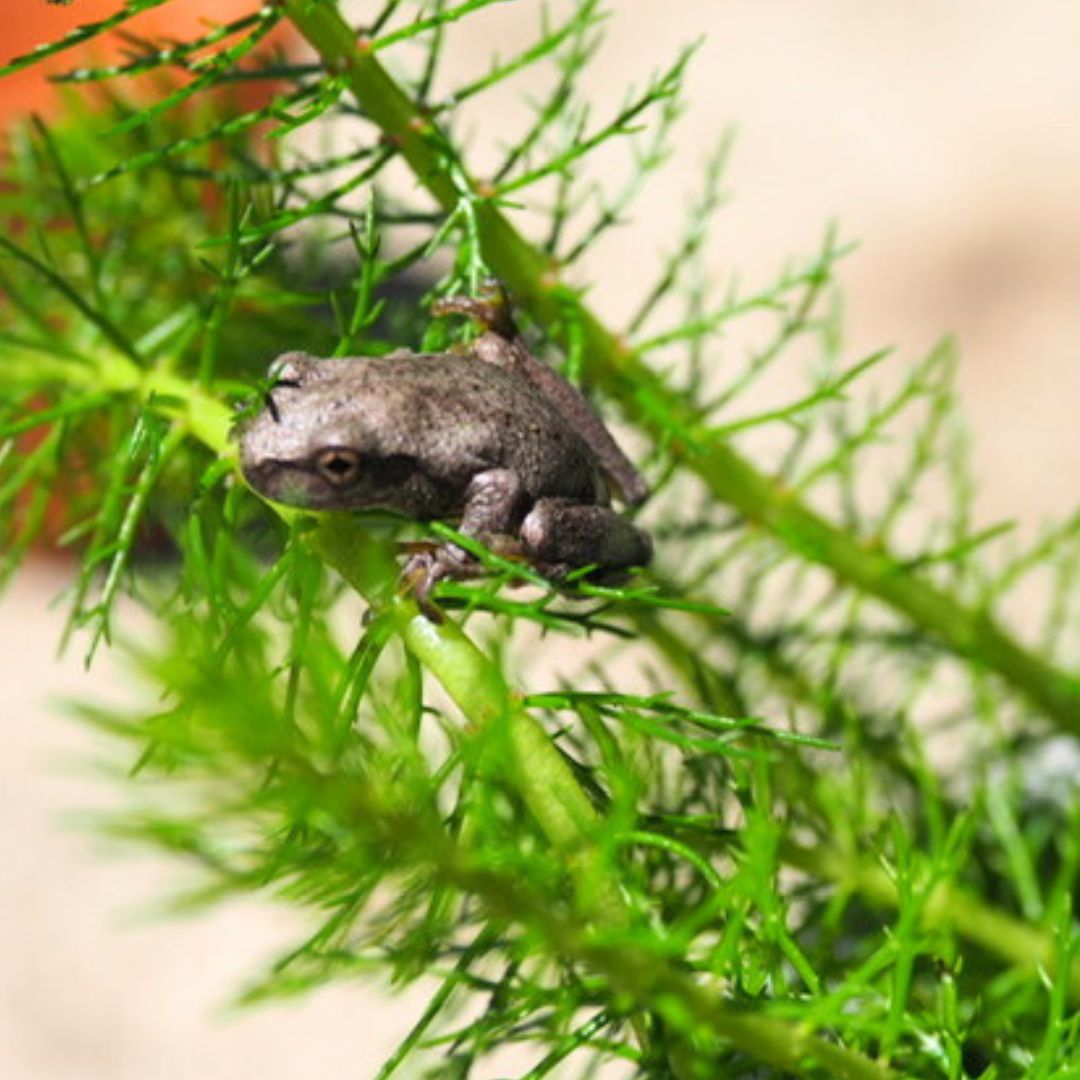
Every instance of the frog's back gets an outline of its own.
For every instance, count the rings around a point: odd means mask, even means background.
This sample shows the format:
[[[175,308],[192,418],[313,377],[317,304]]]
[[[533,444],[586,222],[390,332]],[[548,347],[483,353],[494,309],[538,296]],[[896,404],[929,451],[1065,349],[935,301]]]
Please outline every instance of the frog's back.
[[[408,456],[435,478],[465,486],[473,476],[486,469],[505,468],[515,472],[531,497],[562,496],[593,501],[604,498],[598,465],[587,445],[557,408],[538,390],[512,372],[465,354],[399,354],[378,358],[353,358],[323,362],[327,388],[334,387],[335,410],[349,425],[365,451],[387,457]]]

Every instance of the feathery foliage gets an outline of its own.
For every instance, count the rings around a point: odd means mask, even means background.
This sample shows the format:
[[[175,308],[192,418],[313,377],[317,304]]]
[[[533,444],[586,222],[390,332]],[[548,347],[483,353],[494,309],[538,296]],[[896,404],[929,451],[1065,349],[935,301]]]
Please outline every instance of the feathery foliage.
[[[130,38],[130,56],[112,67],[71,69],[64,81],[94,89],[54,125],[26,124],[13,133],[0,189],[0,533],[6,579],[46,529],[74,553],[69,635],[92,657],[124,623],[126,597],[159,620],[152,643],[115,639],[147,686],[147,707],[126,714],[85,703],[80,712],[115,737],[132,810],[106,823],[113,833],[164,848],[199,868],[193,903],[254,890],[308,911],[312,931],[243,993],[251,1001],[374,973],[435,984],[428,1007],[378,1076],[488,1076],[491,1055],[519,1047],[517,1076],[758,1077],[1057,1077],[1075,1076],[1080,969],[1071,904],[1080,865],[1079,803],[1067,768],[1080,727],[1077,623],[1080,511],[1025,545],[977,522],[954,395],[955,347],[946,340],[913,366],[847,355],[833,276],[845,247],[834,237],[757,289],[716,283],[706,269],[710,228],[722,206],[726,142],[704,167],[702,188],[623,327],[611,327],[586,305],[581,259],[619,227],[675,144],[690,46],[600,116],[588,101],[588,73],[609,18],[640,18],[594,0],[536,5],[536,37],[450,86],[439,65],[445,45],[499,0],[391,0],[354,26],[332,0],[279,0],[183,43]],[[285,515],[243,487],[229,435],[235,407],[258,400],[268,359],[289,348],[337,356],[447,347],[463,329],[425,315],[431,298],[473,290],[490,273],[507,282],[535,339],[622,421],[657,492],[641,517],[656,539],[657,564],[625,587],[553,587],[480,549],[489,576],[436,591],[447,618],[434,624],[396,586],[395,525],[372,515]],[[487,176],[474,173],[462,137],[469,108],[519,91],[524,73],[541,86],[519,131],[501,132]],[[116,15],[8,65],[12,71],[110,32],[161,0],[119,0]],[[1026,637],[1007,628],[1017,595],[1042,619]],[[305,45],[286,56],[264,44],[286,22]],[[796,365],[806,384],[784,401],[766,388]],[[625,155],[623,182],[595,168],[597,149]],[[439,525],[411,532],[422,540],[457,535]],[[736,327],[745,354],[720,343]]]

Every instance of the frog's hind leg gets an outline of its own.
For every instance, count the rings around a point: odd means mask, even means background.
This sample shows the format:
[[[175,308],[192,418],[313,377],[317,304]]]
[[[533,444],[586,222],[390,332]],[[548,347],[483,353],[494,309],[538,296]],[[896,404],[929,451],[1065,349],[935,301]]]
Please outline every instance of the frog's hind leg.
[[[558,498],[544,498],[536,502],[521,524],[520,533],[525,557],[549,576],[560,577],[577,568],[595,564],[598,577],[615,576],[632,567],[648,565],[652,556],[652,544],[648,535],[623,516],[608,507],[590,504],[581,504]]]

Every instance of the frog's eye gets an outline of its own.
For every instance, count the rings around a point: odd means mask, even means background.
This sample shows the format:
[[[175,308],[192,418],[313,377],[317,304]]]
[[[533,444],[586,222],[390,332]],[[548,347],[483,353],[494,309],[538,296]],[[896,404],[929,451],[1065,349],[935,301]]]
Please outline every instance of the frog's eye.
[[[346,486],[355,482],[361,472],[361,456],[355,451],[345,448],[333,448],[322,451],[316,458],[316,466],[319,473],[326,481],[335,486]]]

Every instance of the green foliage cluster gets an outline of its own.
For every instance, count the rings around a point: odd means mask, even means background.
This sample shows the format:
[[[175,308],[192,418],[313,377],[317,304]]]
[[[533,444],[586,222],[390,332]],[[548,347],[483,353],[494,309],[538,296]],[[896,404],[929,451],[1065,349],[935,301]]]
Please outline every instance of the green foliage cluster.
[[[1080,728],[1077,622],[1080,512],[1023,546],[977,524],[953,395],[954,350],[947,341],[891,381],[876,370],[883,356],[849,359],[842,340],[832,271],[843,251],[830,234],[817,254],[755,291],[717,285],[706,270],[710,227],[721,207],[725,145],[706,166],[702,189],[625,327],[608,329],[573,285],[579,259],[627,214],[674,144],[688,51],[636,90],[611,117],[594,117],[584,88],[610,16],[600,0],[538,5],[535,41],[448,88],[438,66],[444,45],[498,0],[391,0],[354,27],[331,0],[280,0],[184,44],[130,39],[130,58],[110,69],[71,71],[68,82],[95,87],[54,126],[30,125],[13,135],[0,193],[0,532],[6,578],[47,526],[76,554],[70,629],[93,652],[114,637],[148,685],[148,707],[125,713],[84,704],[85,718],[112,734],[132,807],[106,827],[184,857],[200,871],[191,903],[256,890],[308,912],[312,932],[244,992],[247,1000],[308,991],[334,979],[373,975],[432,986],[429,1005],[378,1076],[484,1077],[516,1047],[516,1076],[951,1078],[1077,1076],[1080,969],[1071,904],[1080,864],[1076,786],[1063,768]],[[281,515],[241,484],[229,435],[235,405],[257,399],[267,360],[287,348],[334,356],[446,345],[462,330],[424,315],[428,299],[473,289],[489,273],[507,282],[533,334],[624,423],[658,492],[641,518],[657,539],[657,565],[627,587],[561,592],[484,552],[489,578],[439,587],[445,621],[432,623],[395,587],[394,528],[370,517]],[[487,178],[469,172],[457,122],[466,103],[510,94],[527,68],[547,84]],[[759,383],[791,364],[806,369],[807,390],[781,405],[749,406]],[[1041,623],[1027,642],[1005,629],[1000,613],[1017,593],[1044,599]],[[131,0],[111,19],[10,66],[9,71],[108,31],[161,0]],[[632,167],[624,184],[607,187],[591,169],[595,149],[622,146]],[[144,606],[161,624],[151,643],[125,641],[122,596]],[[257,48],[282,19],[307,43],[301,60]],[[326,117],[348,126],[338,148],[304,131]],[[738,327],[752,346],[717,363],[719,335]],[[246,83],[266,88],[269,103],[245,112],[233,92]]]

